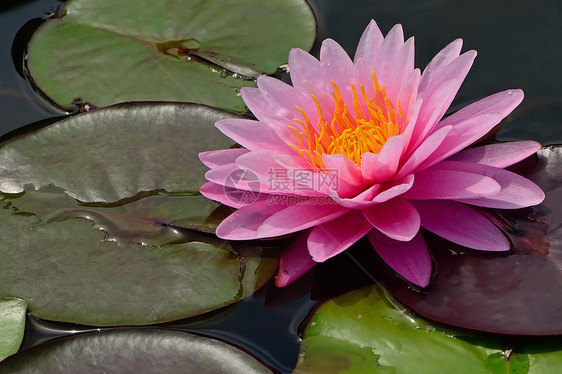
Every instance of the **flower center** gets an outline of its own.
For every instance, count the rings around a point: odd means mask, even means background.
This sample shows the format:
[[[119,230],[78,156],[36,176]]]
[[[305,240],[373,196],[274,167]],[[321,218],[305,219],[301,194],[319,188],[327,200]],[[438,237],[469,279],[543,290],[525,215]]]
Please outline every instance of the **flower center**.
[[[310,95],[316,104],[318,123],[316,127],[311,124],[308,115],[301,108],[297,107],[304,119],[293,119],[301,125],[302,131],[293,126],[289,126],[297,136],[298,144],[288,144],[314,169],[318,171],[326,168],[322,159],[322,154],[339,154],[344,155],[361,167],[361,156],[367,152],[378,154],[389,137],[402,133],[406,119],[398,101],[397,103],[398,111],[395,110],[383,87],[381,89],[374,71],[372,74],[374,90],[373,98],[368,97],[363,86],[360,86],[361,96],[359,97],[353,83],[351,87],[353,98],[352,111],[348,108],[335,81],[331,81],[334,88],[332,95],[334,102],[334,110],[333,119],[329,122],[325,120],[318,100],[314,95]]]

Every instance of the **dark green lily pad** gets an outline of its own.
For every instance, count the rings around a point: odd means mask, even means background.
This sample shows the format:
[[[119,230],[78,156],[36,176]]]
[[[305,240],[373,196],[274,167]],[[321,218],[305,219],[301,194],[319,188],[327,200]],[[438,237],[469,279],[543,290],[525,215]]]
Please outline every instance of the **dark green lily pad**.
[[[225,306],[251,294],[272,276],[277,262],[273,252],[262,257],[263,248],[249,243],[230,243],[200,231],[212,233],[218,221],[215,212],[218,204],[204,199],[197,191],[205,170],[196,156],[200,151],[227,147],[230,141],[216,130],[212,123],[230,113],[199,105],[179,104],[136,103],[113,106],[73,117],[4,143],[0,147],[0,188],[3,192],[0,220],[3,230],[0,246],[0,296],[21,298],[29,301],[29,313],[40,318],[94,325],[137,325],[158,323],[196,315]]]
[[[262,248],[246,244],[233,248],[232,244],[212,237],[154,222],[136,222],[143,215],[116,217],[103,211],[116,209],[100,207],[87,211],[71,209],[62,215],[47,211],[45,207],[35,213],[19,210],[17,198],[4,200],[8,209],[0,209],[0,219],[3,229],[3,239],[0,243],[2,258],[0,265],[0,295],[7,297],[19,297],[29,301],[29,310],[32,315],[45,319],[93,325],[136,325],[157,323],[185,318],[219,308],[248,296],[271,277],[276,267],[276,258],[261,258]],[[42,190],[25,193],[29,195],[42,195]],[[40,199],[42,196],[34,196],[30,199]]]
[[[295,373],[381,373],[505,373],[516,373],[520,374],[554,372],[562,365],[562,351],[545,351],[529,344],[517,351],[496,345],[465,333],[460,334],[440,329],[416,317],[404,309],[390,304],[382,289],[376,286],[371,286],[347,294],[328,301],[319,308],[306,327],[299,360]]]
[[[38,87],[57,104],[67,107],[77,97],[98,106],[105,106],[122,101],[147,100],[190,101],[238,111],[244,111],[244,105],[238,93],[241,87],[256,85],[253,78],[263,73],[272,73],[282,64],[286,63],[289,49],[295,47],[309,49],[314,41],[316,25],[313,13],[305,0],[207,0],[174,0],[150,1],[126,0],[117,2],[106,0],[71,0],[62,8],[60,18],[48,21],[40,28],[30,42],[28,64],[30,72]]]
[[[143,191],[163,190],[169,192],[196,192],[205,181],[204,174],[207,169],[198,159],[198,152],[232,146],[232,141],[223,135],[214,127],[214,123],[221,119],[233,117],[232,113],[200,105],[173,103],[124,103],[72,117],[0,145],[0,191],[6,193],[21,193],[26,185],[31,185],[36,189],[51,184],[62,189],[71,196],[83,202],[114,202],[134,196]]]
[[[19,353],[0,363],[0,372],[5,373],[152,373],[200,373],[204,374],[273,373],[269,369],[247,354],[229,345],[216,340],[178,331],[145,329],[117,329],[109,331],[82,334],[45,343]]]
[[[538,152],[538,158],[533,157],[514,167],[515,171],[534,181],[545,191],[546,197],[543,203],[535,207],[513,211],[497,211],[500,216],[497,223],[503,226],[513,245],[509,253],[505,254],[473,251],[433,237],[427,237],[435,262],[436,273],[434,282],[426,292],[412,291],[404,282],[385,272],[382,265],[379,270],[380,280],[396,298],[422,316],[434,321],[468,329],[496,333],[516,335],[562,335],[562,319],[559,314],[562,309],[562,229],[561,203],[562,199],[562,147],[553,146],[544,148]]]
[[[24,335],[26,315],[27,305],[26,301],[19,299],[0,299],[0,361],[9,356],[17,352],[21,344]]]

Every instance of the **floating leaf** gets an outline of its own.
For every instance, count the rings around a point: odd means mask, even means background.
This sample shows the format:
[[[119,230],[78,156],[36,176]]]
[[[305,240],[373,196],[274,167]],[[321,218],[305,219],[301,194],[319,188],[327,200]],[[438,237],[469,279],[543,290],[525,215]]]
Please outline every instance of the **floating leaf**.
[[[436,238],[431,239],[430,246],[436,262],[436,274],[433,285],[425,292],[411,291],[404,282],[380,270],[380,279],[396,298],[424,317],[438,322],[474,330],[515,335],[562,335],[562,319],[559,314],[562,309],[562,239],[560,202],[562,198],[562,147],[548,147],[539,151],[539,159],[529,159],[514,169],[536,183],[546,192],[546,199],[539,206],[517,211],[499,211],[507,233],[514,245],[508,254],[484,253],[470,250]]]
[[[95,373],[99,372],[110,373],[178,373],[182,372],[215,374],[242,373],[273,373],[269,369],[247,354],[229,345],[216,340],[178,331],[145,329],[114,329],[116,330],[82,334],[45,343],[19,353],[0,363],[0,373]]]
[[[133,100],[160,100],[197,102],[242,112],[244,105],[238,93],[241,87],[254,86],[253,78],[262,73],[273,73],[279,65],[286,63],[289,49],[295,47],[309,49],[314,41],[316,24],[311,10],[305,0],[207,0],[175,0],[149,1],[127,0],[117,3],[107,0],[71,0],[61,9],[61,18],[46,22],[30,41],[28,62],[30,73],[40,89],[61,106],[68,106],[77,97],[98,106]]]
[[[196,231],[212,232],[217,222],[215,211],[218,205],[197,194],[205,170],[197,158],[198,152],[230,143],[212,124],[229,113],[198,105],[178,104],[137,103],[117,105],[70,118],[0,145],[0,187],[4,192],[0,221],[4,230],[0,247],[0,296],[21,298],[29,301],[29,310],[32,315],[45,319],[93,325],[141,325],[180,319],[225,306],[251,294],[271,277],[276,266],[276,256],[262,257],[262,247],[248,243],[230,243]]]
[[[444,331],[427,323],[411,314],[406,310],[391,305],[381,289],[376,286],[370,286],[347,294],[328,301],[319,308],[306,327],[302,344],[300,358],[295,373],[379,373],[433,373],[437,372],[450,373],[536,373],[553,372],[562,365],[562,352],[551,352],[527,345],[520,353],[509,350],[502,350],[481,339],[487,345],[471,344],[466,340],[477,340],[477,336],[472,336],[467,333],[460,334],[465,340],[458,338],[450,331]]]
[[[0,209],[0,219],[3,229],[0,251],[2,258],[0,265],[0,295],[7,297],[19,297],[29,301],[29,310],[32,315],[46,319],[93,325],[134,325],[157,323],[189,317],[222,307],[249,295],[269,279],[276,267],[276,259],[261,258],[262,249],[256,246],[240,245],[235,249],[229,242],[155,223],[142,225],[135,231],[126,232],[131,223],[117,220],[106,221],[114,225],[106,232],[96,229],[90,220],[98,224],[99,217],[108,218],[101,212],[77,217],[72,210],[67,216],[46,215],[50,220],[42,219],[40,215],[17,214],[18,199],[10,199],[8,204],[12,209]],[[41,190],[29,194],[42,194]]]
[[[36,189],[51,184],[62,189],[71,196],[83,202],[114,202],[134,196],[143,191],[163,190],[169,192],[196,192],[205,181],[204,174],[207,169],[198,159],[198,152],[230,147],[233,143],[213,126],[217,120],[233,117],[231,113],[200,105],[172,103],[124,103],[68,118],[40,130],[14,139],[0,146],[0,191],[7,193],[21,193],[26,185],[33,185]]]
[[[0,361],[9,356],[17,352],[21,344],[23,338],[25,326],[27,303],[26,301],[19,299],[0,299]]]

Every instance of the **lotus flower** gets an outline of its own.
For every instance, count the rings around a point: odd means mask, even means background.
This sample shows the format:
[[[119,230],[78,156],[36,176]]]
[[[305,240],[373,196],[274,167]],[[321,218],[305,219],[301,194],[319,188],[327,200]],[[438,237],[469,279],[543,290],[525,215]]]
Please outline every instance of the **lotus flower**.
[[[385,37],[373,20],[360,38],[353,62],[336,41],[328,39],[322,43],[319,60],[299,48],[289,51],[289,67],[292,86],[272,77],[262,76],[257,81],[258,88],[242,88],[241,96],[256,119],[226,119],[216,123],[217,128],[243,147],[200,153],[200,160],[211,169],[205,174],[208,181],[200,190],[204,196],[238,209],[218,226],[216,234],[223,239],[244,240],[276,237],[298,232],[296,239],[281,257],[277,285],[286,286],[315,265],[339,254],[365,235],[381,258],[406,280],[423,287],[429,284],[433,264],[419,227],[468,248],[487,251],[508,251],[511,245],[484,208],[514,209],[536,205],[544,199],[544,192],[532,182],[503,168],[522,160],[540,149],[540,144],[530,141],[493,144],[465,149],[492,129],[523,100],[523,92],[515,88],[491,95],[443,118],[473,62],[476,51],[461,53],[462,39],[455,40],[438,53],[422,72],[414,67],[414,39],[404,40],[402,28],[396,24]]]

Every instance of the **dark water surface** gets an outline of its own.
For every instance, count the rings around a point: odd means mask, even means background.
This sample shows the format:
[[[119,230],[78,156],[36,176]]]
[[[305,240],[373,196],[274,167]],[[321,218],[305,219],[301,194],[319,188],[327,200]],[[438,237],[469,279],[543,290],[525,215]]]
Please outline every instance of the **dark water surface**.
[[[457,1],[441,0],[414,1],[410,0],[314,0],[319,26],[319,39],[330,37],[341,43],[351,55],[363,30],[371,18],[375,19],[385,34],[396,23],[402,23],[407,37],[416,35],[416,65],[421,68],[445,45],[459,37],[464,38],[464,50],[476,49],[479,56],[452,106],[454,110],[492,93],[510,88],[522,88],[526,95],[525,101],[508,119],[497,135],[500,140],[535,139],[546,145],[562,143],[562,76],[560,69],[562,58],[562,2],[556,0],[520,1],[498,0]],[[342,254],[292,286],[280,291],[270,284],[250,299],[198,318],[164,326],[220,338],[248,351],[279,372],[291,372],[297,360],[299,345],[298,332],[318,301],[371,281],[371,276],[362,273],[348,256]],[[0,137],[34,122],[65,115],[36,94],[24,74],[23,59],[26,42],[45,14],[56,11],[62,2],[55,0],[3,0],[0,4]],[[53,337],[89,329],[88,328],[29,319],[23,346],[29,346]],[[317,42],[312,52],[317,53],[320,46]]]

